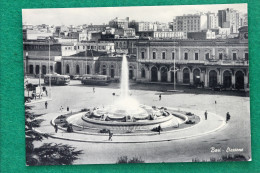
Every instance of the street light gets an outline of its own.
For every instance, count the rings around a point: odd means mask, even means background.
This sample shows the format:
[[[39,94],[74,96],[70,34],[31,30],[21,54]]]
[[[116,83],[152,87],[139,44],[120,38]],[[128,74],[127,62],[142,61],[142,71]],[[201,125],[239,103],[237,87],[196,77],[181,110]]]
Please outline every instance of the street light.
[[[50,76],[49,77],[49,97],[51,97],[51,79],[50,66],[50,41],[51,41],[50,37],[48,38],[49,44],[49,64],[48,62],[49,67],[48,70],[49,68],[48,72]]]

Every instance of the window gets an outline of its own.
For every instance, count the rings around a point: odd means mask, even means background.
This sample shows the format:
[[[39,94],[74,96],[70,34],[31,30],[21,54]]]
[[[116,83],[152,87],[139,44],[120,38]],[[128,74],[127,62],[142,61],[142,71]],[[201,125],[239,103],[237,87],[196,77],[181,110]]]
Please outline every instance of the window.
[[[164,51],[162,54],[162,59],[166,59],[165,58],[166,53]]]
[[[153,59],[156,59],[156,52],[153,52]]]
[[[199,54],[197,53],[195,53],[195,60],[199,60],[198,59]]]
[[[144,57],[144,52],[141,52],[141,58],[144,59],[145,55]]]
[[[233,60],[236,60],[237,58],[237,54],[235,53],[233,53]]]
[[[245,60],[248,61],[248,53],[245,53]]]
[[[176,59],[175,58],[175,52],[172,52],[172,60]]]
[[[222,60],[223,58],[223,53],[219,53],[219,59]]]
[[[206,53],[205,55],[205,59],[209,59],[209,53]]]
[[[185,60],[188,60],[188,54],[189,53],[185,52],[184,57]]]

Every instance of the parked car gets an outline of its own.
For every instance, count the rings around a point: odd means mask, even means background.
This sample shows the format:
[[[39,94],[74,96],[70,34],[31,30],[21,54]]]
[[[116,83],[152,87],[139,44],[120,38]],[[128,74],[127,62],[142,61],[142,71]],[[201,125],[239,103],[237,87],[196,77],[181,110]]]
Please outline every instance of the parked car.
[[[78,75],[74,75],[73,78],[73,80],[79,80],[80,76]]]

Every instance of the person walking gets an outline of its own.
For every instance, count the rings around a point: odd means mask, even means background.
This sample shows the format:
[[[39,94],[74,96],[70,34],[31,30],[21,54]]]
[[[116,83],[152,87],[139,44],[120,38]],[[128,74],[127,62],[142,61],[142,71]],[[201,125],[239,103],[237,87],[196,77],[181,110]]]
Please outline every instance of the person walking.
[[[161,100],[161,94],[159,94],[159,100]]]
[[[45,109],[47,109],[48,103],[46,100],[45,105]]]
[[[226,124],[230,119],[231,117],[228,111],[226,114]]]
[[[61,113],[63,111],[63,107],[61,105],[60,109]]]
[[[58,128],[57,124],[54,125],[55,131],[56,134],[58,132]]]
[[[109,139],[107,140],[112,141],[112,138],[113,134],[109,129]]]
[[[95,87],[93,87],[93,93],[95,93]]]
[[[206,109],[205,114],[205,120],[207,120],[207,116],[208,114]]]
[[[69,111],[69,106],[67,106],[67,111]]]
[[[158,126],[158,130],[159,136],[162,129],[160,125]]]

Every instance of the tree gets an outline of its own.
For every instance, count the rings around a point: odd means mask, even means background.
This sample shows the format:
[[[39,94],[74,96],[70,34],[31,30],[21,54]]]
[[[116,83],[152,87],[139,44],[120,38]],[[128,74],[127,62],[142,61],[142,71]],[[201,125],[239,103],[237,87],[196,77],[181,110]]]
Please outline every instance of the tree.
[[[73,161],[77,160],[79,155],[83,153],[82,152],[81,150],[77,151],[76,148],[72,147],[73,146],[68,145],[49,143],[45,143],[41,146],[37,148],[35,147],[34,146],[33,142],[37,141],[41,141],[45,138],[49,138],[47,134],[42,134],[35,130],[36,127],[40,127],[40,123],[44,120],[37,118],[40,116],[30,112],[31,108],[32,107],[26,106],[25,107],[25,123],[26,145],[26,164],[29,165],[69,165],[73,163]]]

